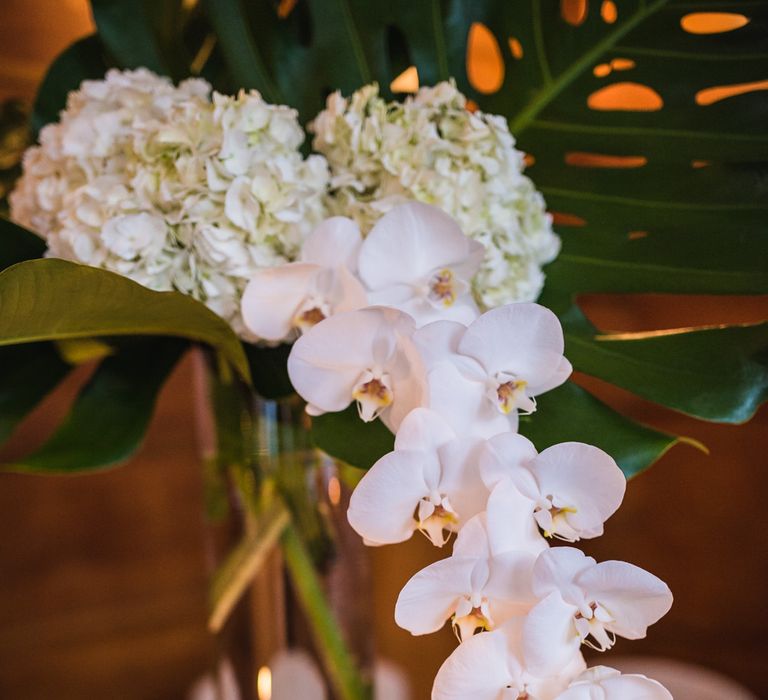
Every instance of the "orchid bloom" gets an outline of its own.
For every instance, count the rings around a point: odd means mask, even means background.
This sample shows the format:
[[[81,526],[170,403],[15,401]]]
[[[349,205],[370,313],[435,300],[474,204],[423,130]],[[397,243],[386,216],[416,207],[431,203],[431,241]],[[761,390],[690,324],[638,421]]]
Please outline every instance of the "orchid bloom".
[[[306,331],[294,344],[288,359],[288,372],[293,387],[308,403],[307,412],[313,415],[344,410],[355,401],[362,420],[369,422],[378,417],[394,432],[410,411],[423,403],[424,391],[423,367],[418,353],[410,340],[415,325],[410,317],[394,309],[371,307],[334,315]]]
[[[537,555],[531,551],[509,550],[504,532],[492,533],[488,531],[485,516],[481,513],[470,519],[458,534],[452,555],[448,558],[435,562],[413,576],[401,591],[395,609],[395,619],[398,625],[416,635],[436,632],[450,617],[455,632],[460,641],[465,641],[478,630],[491,630],[515,616],[524,616],[536,602],[531,586],[533,566]]]
[[[370,544],[387,544],[405,541],[418,529],[436,546],[440,546],[470,518],[483,510],[489,493],[480,478],[477,463],[480,440],[458,437],[439,415],[427,409],[417,408],[404,419],[396,436],[395,449],[377,461],[361,480],[351,496],[348,514],[349,524]]]
[[[278,341],[288,338],[297,331],[303,332],[333,314],[365,307],[368,303],[365,290],[355,275],[358,255],[362,239],[356,222],[343,217],[333,217],[321,223],[307,238],[302,247],[298,262],[258,270],[251,278],[243,294],[241,308],[245,326],[258,337],[268,341]]]
[[[613,647],[616,635],[631,639],[644,638],[648,627],[668,612],[672,603],[672,595],[665,583],[645,570],[625,562],[617,561],[596,562],[579,550],[571,547],[556,547],[543,552],[538,558],[533,571],[533,591],[540,600],[528,614],[525,624],[525,654],[527,662],[538,672],[547,673],[568,661],[584,643],[600,652]]]
[[[541,676],[534,673],[526,663],[523,653],[523,624],[520,618],[514,618],[496,630],[476,635],[459,645],[438,671],[432,690],[432,700],[549,700],[564,690],[572,679],[580,674],[586,666],[581,655],[577,654],[560,667],[555,675]]]
[[[397,206],[379,220],[367,236],[360,251],[359,262],[359,275],[369,290],[371,303],[392,306],[410,314],[419,326],[440,319],[448,319],[468,324],[480,314],[472,296],[471,281],[483,259],[484,247],[464,234],[454,219],[437,207],[413,201]]]
[[[458,432],[467,432],[487,438],[500,433],[517,430],[518,412],[531,413],[536,409],[535,397],[563,383],[573,370],[563,355],[564,339],[559,320],[549,309],[533,303],[517,303],[490,310],[466,327],[452,321],[437,321],[416,331],[413,338],[425,360],[429,389],[429,406],[444,415]]]
[[[480,459],[481,474],[487,487],[493,491],[488,504],[489,520],[494,526],[501,527],[508,513],[514,513],[516,521],[524,511],[547,538],[554,537],[570,542],[603,534],[603,524],[620,506],[626,487],[626,479],[614,460],[599,448],[578,442],[561,443],[550,447],[538,454],[530,441],[517,434],[506,433],[495,436],[486,443]]]
[[[616,670],[602,665],[588,669],[573,681],[566,690],[555,698],[555,700],[594,700],[598,698],[602,700],[672,700],[672,695],[658,682],[638,674],[622,674]]]

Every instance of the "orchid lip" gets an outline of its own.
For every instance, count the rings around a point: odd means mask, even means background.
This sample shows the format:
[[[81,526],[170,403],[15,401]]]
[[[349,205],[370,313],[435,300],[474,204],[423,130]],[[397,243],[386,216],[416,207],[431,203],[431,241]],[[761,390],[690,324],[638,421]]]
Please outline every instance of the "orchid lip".
[[[385,373],[380,373],[370,370],[366,370],[362,374],[354,388],[352,394],[353,399],[357,402],[358,412],[363,421],[370,422],[376,419],[381,413],[385,409],[393,403],[394,396],[389,375]]]
[[[430,278],[427,289],[427,295],[429,300],[438,307],[447,308],[451,307],[455,302],[459,294],[458,283],[452,270],[445,268],[437,272]]]
[[[512,374],[504,372],[500,372],[487,382],[487,396],[496,406],[502,414],[507,415],[514,411],[527,415],[536,411],[536,402],[535,397],[529,396],[526,391],[529,382],[518,378]]]
[[[414,515],[418,530],[424,534],[435,546],[442,546],[448,541],[451,533],[455,531],[459,521],[458,516],[446,498],[438,493],[422,498],[415,510]]]

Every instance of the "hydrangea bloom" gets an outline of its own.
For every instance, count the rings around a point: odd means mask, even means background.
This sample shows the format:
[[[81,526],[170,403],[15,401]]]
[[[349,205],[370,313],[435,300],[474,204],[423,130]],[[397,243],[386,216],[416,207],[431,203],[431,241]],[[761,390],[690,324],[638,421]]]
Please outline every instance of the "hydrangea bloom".
[[[484,262],[473,283],[478,301],[487,308],[515,301],[533,301],[538,295],[545,279],[540,266],[556,257],[560,239],[553,233],[542,196],[523,172],[523,154],[514,148],[515,142],[503,117],[467,111],[465,98],[451,82],[443,82],[431,88],[424,88],[403,103],[388,103],[379,96],[376,84],[363,87],[346,100],[337,92],[329,96],[326,107],[309,127],[314,133],[313,148],[327,157],[332,172],[330,206],[333,211],[356,219],[366,233],[380,216],[404,200],[414,199],[437,205],[456,219],[463,231],[486,248]]]
[[[79,90],[71,93],[60,122],[43,128],[39,147],[31,148],[24,157],[24,174],[11,198],[12,218],[47,239],[50,255],[109,269],[156,290],[175,289],[199,299],[243,332],[239,309],[239,298],[249,278],[259,269],[293,260],[306,236],[324,216],[323,196],[328,180],[327,164],[322,156],[302,157],[298,149],[304,138],[294,110],[265,103],[256,91],[232,97],[214,94],[210,100],[210,85],[199,79],[186,80],[176,87],[168,80],[143,69],[132,71],[110,71],[104,80],[83,82]]]

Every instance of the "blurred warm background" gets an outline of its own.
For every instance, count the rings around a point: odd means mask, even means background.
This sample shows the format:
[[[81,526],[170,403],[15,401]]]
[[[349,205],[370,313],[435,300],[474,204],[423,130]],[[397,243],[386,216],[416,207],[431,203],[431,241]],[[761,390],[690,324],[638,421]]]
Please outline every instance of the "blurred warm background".
[[[0,697],[9,700],[78,700],[91,697],[115,700],[173,700],[181,697],[214,656],[205,628],[206,575],[202,491],[195,440],[191,364],[183,362],[162,395],[152,430],[140,455],[127,466],[99,476],[54,478],[0,475],[0,631]],[[642,654],[686,660],[729,675],[763,697],[768,697],[766,621],[768,578],[764,495],[768,489],[768,410],[743,427],[699,423],[587,378],[579,379],[602,398],[649,425],[699,439],[709,447],[709,456],[685,445],[674,448],[654,468],[631,483],[624,506],[609,523],[606,535],[585,548],[598,558],[625,558],[654,572],[669,583],[677,599],[672,611],[642,642],[619,642],[614,654]],[[29,103],[48,62],[73,40],[92,30],[85,0],[3,0],[0,6],[0,101],[15,97]],[[454,645],[450,631],[417,640],[395,627],[391,614],[398,591],[410,575],[435,557],[435,551],[420,537],[409,544],[374,551],[376,633],[380,654],[408,670],[416,700],[426,699],[435,670]],[[604,330],[639,330],[765,320],[768,314],[766,298],[594,297],[582,300],[592,320]],[[15,437],[7,452],[20,450],[56,419],[75,385],[71,380]],[[475,80],[493,85],[493,52],[478,46]]]

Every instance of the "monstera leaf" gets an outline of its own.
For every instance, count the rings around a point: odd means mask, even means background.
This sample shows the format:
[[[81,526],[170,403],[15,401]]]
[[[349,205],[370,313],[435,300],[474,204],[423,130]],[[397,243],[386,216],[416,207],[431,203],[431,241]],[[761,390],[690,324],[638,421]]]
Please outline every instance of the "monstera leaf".
[[[544,193],[564,244],[559,258],[549,267],[542,301],[558,313],[566,330],[566,351],[576,368],[652,400],[706,420],[738,423],[748,419],[767,395],[767,326],[704,329],[640,335],[599,333],[578,308],[576,297],[584,292],[627,293],[765,294],[768,290],[766,211],[768,207],[768,102],[765,98],[768,4],[749,2],[646,0],[610,2],[475,0],[331,0],[209,0],[192,12],[179,0],[136,3],[131,0],[93,0],[98,36],[66,54],[50,69],[66,85],[93,68],[82,52],[100,47],[99,60],[129,68],[144,65],[173,75],[202,74],[219,89],[256,88],[269,100],[293,105],[307,121],[321,108],[330,89],[347,93],[375,79],[386,95],[392,80],[411,65],[424,85],[452,76],[481,109],[506,116],[521,148],[531,157],[530,176]],[[613,453],[628,475],[641,471],[678,440],[625,419],[577,386],[570,383],[542,399],[540,412],[521,424],[541,447],[567,438],[589,440]],[[365,467],[390,444],[381,432],[351,450],[349,435],[354,412],[316,420],[316,441],[338,455]],[[483,40],[491,68],[479,77],[473,55]],[[52,111],[44,91],[37,103]],[[50,77],[43,88],[54,90]]]

